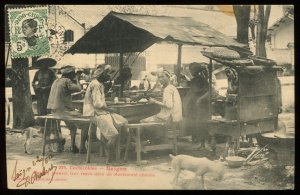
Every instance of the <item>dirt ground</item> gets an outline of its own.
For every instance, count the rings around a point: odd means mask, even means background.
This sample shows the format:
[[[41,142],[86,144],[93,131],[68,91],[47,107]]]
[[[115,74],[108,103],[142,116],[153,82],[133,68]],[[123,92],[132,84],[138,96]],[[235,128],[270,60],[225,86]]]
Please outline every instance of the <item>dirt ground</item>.
[[[72,154],[69,149],[70,147],[70,137],[69,132],[66,128],[62,128],[63,136],[67,139],[64,152],[60,153],[52,153],[51,163],[55,165],[66,165],[68,170],[72,167],[83,166],[92,166],[97,168],[97,170],[102,170],[108,172],[113,169],[115,176],[127,168],[127,173],[144,173],[149,175],[144,177],[132,177],[128,176],[118,177],[109,177],[66,176],[67,180],[63,183],[57,181],[47,185],[38,182],[28,187],[37,188],[67,188],[78,189],[82,188],[91,189],[151,189],[202,189],[199,179],[194,179],[194,174],[189,171],[182,171],[177,187],[171,184],[174,174],[170,164],[169,151],[159,151],[149,152],[142,155],[143,164],[140,166],[136,166],[135,155],[133,151],[129,154],[129,160],[125,165],[119,166],[115,166],[116,169],[105,166],[105,157],[100,157],[99,153],[93,153],[91,157],[91,163],[86,165],[86,154]],[[272,189],[277,190],[290,189],[294,189],[294,167],[289,167],[272,165],[267,161],[261,164],[250,166],[250,165],[237,168],[230,168],[224,161],[225,169],[225,175],[223,181],[215,181],[212,173],[207,174],[205,181],[208,190],[268,190]],[[19,163],[17,167],[26,167],[35,159],[37,155],[41,155],[42,147],[42,137],[37,137],[33,139],[32,147],[32,155],[24,154],[23,144],[24,138],[21,133],[15,133],[11,131],[6,131],[6,141],[8,176],[12,188],[14,188],[14,182],[10,179],[17,159]],[[194,150],[195,145],[189,141],[179,142],[178,153],[191,155],[197,157],[206,157],[212,160],[218,159],[225,144],[224,143],[218,144],[216,157],[207,150]],[[289,114],[281,114],[280,118],[285,121],[288,128],[294,128],[294,114]],[[80,130],[77,136],[76,142],[78,146],[80,142]],[[122,151],[121,156],[124,156]]]

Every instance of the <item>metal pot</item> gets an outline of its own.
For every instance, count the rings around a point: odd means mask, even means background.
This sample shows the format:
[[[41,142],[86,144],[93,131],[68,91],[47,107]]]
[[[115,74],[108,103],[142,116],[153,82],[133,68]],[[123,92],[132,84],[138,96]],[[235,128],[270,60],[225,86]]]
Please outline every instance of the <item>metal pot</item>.
[[[241,167],[244,163],[246,159],[242,157],[238,156],[228,156],[227,158],[226,156],[226,161],[229,167]]]

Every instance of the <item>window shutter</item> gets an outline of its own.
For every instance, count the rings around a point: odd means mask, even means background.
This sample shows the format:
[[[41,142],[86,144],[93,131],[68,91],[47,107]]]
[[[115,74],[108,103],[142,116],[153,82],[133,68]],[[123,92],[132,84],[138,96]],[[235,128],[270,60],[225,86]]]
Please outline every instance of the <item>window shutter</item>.
[[[64,34],[64,42],[73,42],[74,40],[74,31],[70,30],[66,30]]]

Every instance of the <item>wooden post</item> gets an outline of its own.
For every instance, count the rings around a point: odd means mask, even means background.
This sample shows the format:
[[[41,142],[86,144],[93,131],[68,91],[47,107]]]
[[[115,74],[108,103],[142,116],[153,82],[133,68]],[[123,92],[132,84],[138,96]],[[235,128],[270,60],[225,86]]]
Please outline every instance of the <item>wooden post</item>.
[[[119,74],[121,74],[121,70],[122,70],[124,64],[123,63],[123,54],[121,51],[120,56],[119,68],[120,68]],[[124,82],[121,83],[120,96],[123,97],[124,83]]]
[[[91,129],[92,125],[92,121],[90,121],[88,132],[88,146],[86,159],[86,163],[90,163],[90,159],[91,147],[91,136],[92,132],[91,134],[92,129],[91,131],[92,127]]]
[[[172,121],[172,125],[171,126],[173,134],[173,151],[174,155],[177,155],[178,151],[177,142],[177,130],[175,122]]]
[[[130,145],[131,135],[131,129],[127,127],[126,126],[127,130],[126,132],[129,132],[127,134],[126,147],[124,157],[124,162],[127,162],[129,149]]]
[[[47,126],[47,119],[46,117],[44,126],[43,141],[43,145],[42,152],[43,158],[45,156],[45,152],[46,140]]]
[[[238,81],[237,100],[236,98],[237,106],[237,120],[238,124],[239,134],[237,141],[236,150],[239,150],[240,146],[240,142],[239,139],[241,135],[242,128],[241,128],[242,126],[240,118],[241,109],[240,105],[241,101],[240,98],[241,100],[241,93],[240,95],[241,87],[242,87],[240,81],[240,73],[241,72],[237,71]],[[250,139],[252,139],[251,137]]]
[[[120,147],[121,133],[121,129],[118,136],[117,135],[116,148],[116,160],[119,164],[120,162]]]
[[[213,64],[212,63],[212,59],[210,59],[209,68],[209,110],[210,120],[212,116],[212,68]]]
[[[177,79],[178,85],[180,84],[180,80],[181,66],[182,51],[182,44],[178,44],[178,51],[177,66],[177,71],[176,76],[177,74]]]
[[[136,146],[137,160],[137,164],[138,166],[141,165],[141,146],[140,133],[141,127],[137,127],[136,136],[136,141],[137,139]]]

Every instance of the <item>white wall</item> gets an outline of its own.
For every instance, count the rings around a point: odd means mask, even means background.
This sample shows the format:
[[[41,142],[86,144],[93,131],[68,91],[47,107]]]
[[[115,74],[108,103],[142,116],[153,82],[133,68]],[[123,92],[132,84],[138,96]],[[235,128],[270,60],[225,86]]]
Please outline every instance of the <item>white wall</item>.
[[[67,44],[63,43],[59,44],[64,48],[66,47],[69,48],[79,39],[84,35],[85,31],[84,27],[81,24],[81,18],[76,18],[76,21],[56,6],[56,20],[58,25],[63,26],[65,31],[68,30],[72,30],[74,34],[74,41]],[[58,62],[56,66],[58,68],[66,64],[72,65],[78,68],[93,68],[95,67],[96,59],[95,54],[76,54],[72,55],[70,54],[66,54],[63,56],[58,57],[60,58],[56,58]],[[49,18],[53,22],[55,19],[55,10],[53,6],[53,9],[50,9]],[[103,63],[104,61],[103,56],[105,55],[98,55],[97,58],[97,63]],[[55,57],[55,55],[50,56]],[[76,17],[76,15],[73,16]]]
[[[56,24],[63,27],[65,31],[66,30],[70,30],[74,31],[74,42],[75,42],[84,35],[85,31],[85,30],[81,24],[80,18],[76,18],[76,22],[70,15],[69,15],[59,6],[50,6],[49,13],[49,21],[54,22],[56,21]],[[76,15],[74,16],[76,17]]]
[[[272,31],[271,38],[271,46],[270,44],[268,48],[267,46],[267,57],[274,60],[279,64],[283,64],[288,63],[294,65],[294,49],[290,49],[287,47],[288,43],[294,43],[294,20],[290,19],[285,19],[288,20],[284,23],[280,23],[280,26],[275,29],[273,33]]]
[[[294,65],[294,54],[293,50],[287,48],[285,49],[267,49],[267,58],[271,59],[277,62],[279,65],[284,64],[290,64]]]
[[[294,21],[290,19],[287,20],[286,23],[281,23],[279,27],[272,33],[272,37],[271,38],[273,39],[272,44],[272,48],[280,49],[287,48],[287,44],[291,42],[294,42]]]

